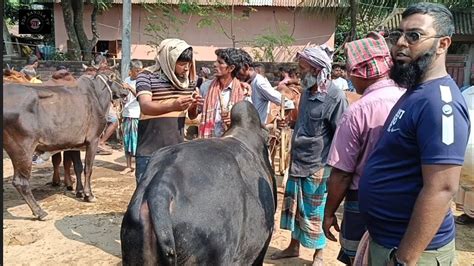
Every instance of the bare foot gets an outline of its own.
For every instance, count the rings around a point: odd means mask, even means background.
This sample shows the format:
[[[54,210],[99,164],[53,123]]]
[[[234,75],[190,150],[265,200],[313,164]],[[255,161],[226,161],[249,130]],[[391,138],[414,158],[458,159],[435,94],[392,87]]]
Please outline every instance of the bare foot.
[[[135,170],[132,168],[126,167],[128,168],[126,168],[122,171],[119,173],[122,175],[128,174],[133,172]]]
[[[299,255],[299,249],[296,249],[288,247],[288,248],[279,252],[277,252],[271,255],[271,259],[274,260],[276,260],[286,258],[298,257]]]

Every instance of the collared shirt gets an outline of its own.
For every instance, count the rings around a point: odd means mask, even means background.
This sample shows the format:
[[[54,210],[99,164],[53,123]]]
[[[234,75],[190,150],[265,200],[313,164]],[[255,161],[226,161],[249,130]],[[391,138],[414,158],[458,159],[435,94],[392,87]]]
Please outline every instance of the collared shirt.
[[[222,120],[221,113],[221,108],[220,101],[217,101],[216,106],[214,131],[214,135],[215,137],[219,137],[223,135],[224,133],[224,124]],[[223,103],[226,107],[229,103],[231,94],[232,86],[232,81],[226,88],[221,91],[221,95],[223,102]],[[210,86],[212,82],[212,79],[211,82],[205,82],[201,85],[200,92],[201,96],[205,99],[209,90]]]
[[[331,82],[327,93],[323,93],[317,92],[312,94],[310,90],[306,88],[302,93],[299,107],[299,114],[295,126],[292,140],[290,174],[291,176],[302,177],[309,176],[316,172],[325,165],[332,140],[337,127],[338,122],[348,105],[347,99],[343,91],[338,88]]]
[[[250,84],[252,89],[251,98],[253,104],[257,110],[262,124],[265,124],[268,116],[269,101],[279,105],[281,101],[281,93],[274,89],[266,78],[259,74],[257,74]]]
[[[359,182],[359,208],[372,239],[377,243],[387,248],[397,247],[405,233],[413,213],[413,209],[423,186],[422,165],[463,165],[470,127],[468,109],[459,88],[450,76],[439,78],[427,81],[407,91],[393,107],[385,123],[378,142],[368,159]],[[455,227],[452,213],[450,209],[446,211],[444,219],[433,238],[425,250],[432,250],[440,248],[453,240],[455,235]]]
[[[352,104],[347,111],[343,114],[333,139],[327,163],[332,166],[348,173],[354,173],[350,187],[351,190],[357,190],[361,174],[369,155],[372,151],[379,138],[382,128],[389,113],[392,108],[405,91],[397,86],[391,79],[385,79],[377,82],[368,87],[360,99]]]
[[[135,118],[139,118],[140,116],[140,107],[138,102],[136,98],[131,91],[130,91],[125,99],[125,103],[123,109],[122,116],[124,117]],[[132,80],[130,79],[132,78],[128,77],[123,81],[128,84],[133,88],[136,89],[136,80]]]

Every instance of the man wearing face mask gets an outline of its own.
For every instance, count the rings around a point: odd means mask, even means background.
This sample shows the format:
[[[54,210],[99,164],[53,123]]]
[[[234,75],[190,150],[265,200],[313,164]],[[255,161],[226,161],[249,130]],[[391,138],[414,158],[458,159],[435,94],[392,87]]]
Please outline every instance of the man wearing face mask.
[[[459,89],[446,70],[446,57],[454,29],[453,17],[450,11],[443,5],[431,3],[417,3],[407,8],[403,13],[398,29],[390,33],[389,38],[393,45],[391,51],[394,63],[389,76],[399,85],[408,89],[395,105],[387,118],[378,142],[370,155],[359,182],[359,208],[371,237],[369,249],[369,265],[453,265],[455,254],[455,229],[453,216],[450,208],[452,199],[458,189],[461,167],[463,163],[470,127],[468,109]]]
[[[322,229],[322,225],[326,195],[326,185],[327,175],[324,171],[328,154],[338,121],[348,106],[347,100],[344,92],[336,87],[330,80],[332,53],[326,45],[306,48],[297,55],[300,70],[303,76],[302,81],[303,90],[300,101],[298,117],[295,124],[291,148],[291,160],[289,176],[285,190],[285,196],[283,203],[280,228],[292,231],[292,238],[288,248],[272,255],[272,259],[295,257],[299,256],[299,250],[300,244],[307,248],[315,249],[313,265],[323,265],[322,251],[326,244],[326,239]],[[279,127],[285,126],[285,122],[280,122]]]

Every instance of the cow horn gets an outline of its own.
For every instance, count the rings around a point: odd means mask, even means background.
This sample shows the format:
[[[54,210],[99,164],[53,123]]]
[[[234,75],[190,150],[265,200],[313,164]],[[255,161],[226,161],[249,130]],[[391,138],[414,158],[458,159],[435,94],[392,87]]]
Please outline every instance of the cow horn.
[[[82,65],[83,69],[85,70],[89,67],[87,65],[83,64]]]

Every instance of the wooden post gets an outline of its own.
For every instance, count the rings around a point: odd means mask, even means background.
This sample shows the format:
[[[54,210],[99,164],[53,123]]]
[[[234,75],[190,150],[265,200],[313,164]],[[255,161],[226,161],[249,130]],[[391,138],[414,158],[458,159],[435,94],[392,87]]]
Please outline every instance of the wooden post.
[[[121,51],[122,49],[121,68],[121,78],[124,79],[128,76],[131,56],[131,25],[132,9],[131,0],[123,0],[123,11],[122,18],[123,22],[122,29],[122,46]]]
[[[280,174],[283,174],[287,166],[286,164],[287,150],[287,130],[286,128],[282,128],[280,134],[280,161],[279,166]],[[280,110],[280,115],[281,119],[285,119],[285,97],[282,93],[281,99]]]

